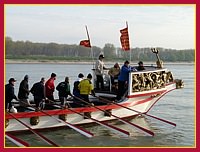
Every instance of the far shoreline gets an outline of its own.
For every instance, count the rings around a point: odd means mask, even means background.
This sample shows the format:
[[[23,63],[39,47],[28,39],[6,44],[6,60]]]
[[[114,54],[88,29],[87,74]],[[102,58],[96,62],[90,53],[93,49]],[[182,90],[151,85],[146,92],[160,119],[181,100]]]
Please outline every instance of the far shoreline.
[[[3,62],[5,62],[5,64],[78,64],[76,65],[83,64],[93,64],[97,61],[92,62],[92,61],[65,61],[56,60],[52,61],[48,60],[41,60],[43,61],[37,60],[19,60],[7,59]],[[178,64],[189,65],[187,64],[192,65],[196,63],[194,62],[164,62],[164,64]],[[154,64],[155,66],[155,62],[151,61],[153,62],[148,61],[148,62],[143,61],[145,62],[143,63],[149,65]],[[104,61],[105,64],[113,64],[116,62],[114,61]],[[131,61],[131,64],[137,64],[137,61]],[[115,61],[122,65],[124,63],[122,62],[121,62]]]

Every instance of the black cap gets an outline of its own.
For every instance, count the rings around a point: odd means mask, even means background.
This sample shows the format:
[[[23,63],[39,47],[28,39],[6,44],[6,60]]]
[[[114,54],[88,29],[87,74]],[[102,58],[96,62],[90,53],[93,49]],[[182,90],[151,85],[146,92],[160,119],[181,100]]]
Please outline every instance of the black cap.
[[[24,77],[25,80],[29,79],[29,77],[30,76],[26,75]]]
[[[52,72],[51,77],[56,77],[56,75],[57,74],[53,73]]]
[[[129,61],[127,60],[123,63],[125,64],[129,64]]]
[[[104,58],[104,55],[102,53],[100,56],[99,54],[99,58],[102,57],[100,58]]]
[[[92,77],[93,76],[89,73],[87,77],[87,78],[91,79]]]
[[[139,61],[138,64],[143,64],[143,62],[141,61]]]
[[[9,84],[11,82],[16,82],[16,79],[12,78],[10,78],[9,80]]]
[[[85,76],[81,73],[79,73],[78,78],[83,78]]]

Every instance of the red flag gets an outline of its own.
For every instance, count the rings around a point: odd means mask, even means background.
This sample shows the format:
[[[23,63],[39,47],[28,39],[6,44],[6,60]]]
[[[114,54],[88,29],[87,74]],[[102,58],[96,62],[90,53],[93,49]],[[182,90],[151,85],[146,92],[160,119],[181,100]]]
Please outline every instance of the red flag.
[[[121,34],[120,39],[122,47],[123,50],[126,51],[130,50],[129,40],[128,29],[129,28],[125,28],[121,30],[120,31]]]
[[[80,45],[83,46],[87,47],[91,47],[90,42],[89,40],[82,40],[81,42],[80,40]]]

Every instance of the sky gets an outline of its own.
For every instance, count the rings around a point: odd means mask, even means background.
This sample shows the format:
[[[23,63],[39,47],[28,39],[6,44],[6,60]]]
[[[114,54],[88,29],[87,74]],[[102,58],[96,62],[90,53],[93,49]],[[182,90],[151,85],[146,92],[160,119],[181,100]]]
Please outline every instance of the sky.
[[[196,33],[195,29],[196,27],[196,23],[195,19],[196,15],[195,5],[154,5],[148,4],[150,5],[6,5],[5,10],[5,36],[9,36],[15,41],[19,40],[22,41],[27,41],[45,43],[72,44],[76,44],[78,45],[81,40],[87,39],[87,35],[85,26],[87,26],[92,46],[96,46],[102,48],[104,47],[106,43],[114,44],[115,47],[121,47],[120,40],[120,30],[126,27],[126,21],[128,24],[129,36],[131,48],[140,47],[138,48],[149,47],[157,47],[177,49],[195,49]]]

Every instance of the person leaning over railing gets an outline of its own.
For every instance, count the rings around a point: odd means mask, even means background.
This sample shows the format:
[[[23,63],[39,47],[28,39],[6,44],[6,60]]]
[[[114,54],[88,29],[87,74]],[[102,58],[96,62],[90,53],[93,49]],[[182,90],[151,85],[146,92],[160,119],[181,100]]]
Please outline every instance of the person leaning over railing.
[[[121,100],[121,99],[124,95],[128,88],[129,78],[129,72],[133,71],[137,71],[137,70],[129,65],[129,61],[125,61],[123,66],[121,67],[120,74],[118,78],[118,91],[116,100],[119,100],[117,101]]]

